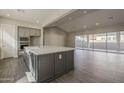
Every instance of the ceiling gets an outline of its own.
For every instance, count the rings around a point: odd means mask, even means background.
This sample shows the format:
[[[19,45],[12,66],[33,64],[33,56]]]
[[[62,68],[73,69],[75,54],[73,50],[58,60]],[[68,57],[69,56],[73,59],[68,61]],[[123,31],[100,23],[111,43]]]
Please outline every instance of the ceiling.
[[[79,31],[89,29],[100,27],[112,25],[124,23],[124,9],[79,9],[77,10],[66,16],[65,16],[61,19],[53,23],[48,25],[48,27],[52,26],[56,26],[68,32],[77,31]]]
[[[71,11],[73,10],[71,9],[0,9],[0,17],[9,18],[9,19],[13,19],[26,22],[35,24],[44,26],[52,22],[54,22],[54,20],[56,20],[66,14],[70,12]]]
[[[0,17],[11,19],[22,21],[39,25],[44,27],[48,27],[57,26],[59,28],[64,30],[68,32],[79,31],[100,27],[111,25],[117,24],[124,23],[124,9],[0,9]]]

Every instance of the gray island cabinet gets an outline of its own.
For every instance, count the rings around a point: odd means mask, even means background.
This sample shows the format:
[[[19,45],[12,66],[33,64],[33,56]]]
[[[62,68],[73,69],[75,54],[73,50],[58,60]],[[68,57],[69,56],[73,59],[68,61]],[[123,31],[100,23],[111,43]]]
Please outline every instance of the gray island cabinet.
[[[47,82],[51,80],[55,79],[60,76],[74,69],[74,50],[73,48],[57,47],[45,47],[35,48],[35,49],[27,47],[27,48],[24,49],[29,51],[24,55],[29,54],[28,60],[26,61],[26,65],[27,65],[29,69],[32,74],[33,77],[35,78],[36,82]]]

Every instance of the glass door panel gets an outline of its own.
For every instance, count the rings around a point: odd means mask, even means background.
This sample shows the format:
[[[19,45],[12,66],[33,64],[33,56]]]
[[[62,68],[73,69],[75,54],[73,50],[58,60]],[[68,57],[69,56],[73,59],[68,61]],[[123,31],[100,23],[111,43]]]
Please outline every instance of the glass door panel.
[[[82,48],[83,46],[83,35],[79,36],[76,36],[75,39],[75,47],[78,48]]]
[[[83,38],[83,46],[82,47],[84,48],[88,48],[88,40],[87,35],[84,35]]]
[[[124,52],[124,31],[122,32],[120,32],[120,52]]]
[[[94,49],[105,50],[106,50],[106,33],[101,33],[103,34],[95,34],[94,37]]]
[[[94,49],[94,35],[89,35],[89,41],[88,48],[93,49]]]
[[[112,33],[107,33],[107,50],[110,51],[114,52],[118,50],[117,37],[117,32],[110,32]]]

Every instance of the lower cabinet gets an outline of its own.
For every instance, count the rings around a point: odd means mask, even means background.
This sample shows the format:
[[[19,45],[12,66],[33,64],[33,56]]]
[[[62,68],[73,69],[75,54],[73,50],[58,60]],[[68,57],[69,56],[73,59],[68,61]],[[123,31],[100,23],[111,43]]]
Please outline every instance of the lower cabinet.
[[[62,75],[67,72],[73,69],[74,69],[74,51],[68,51],[64,52],[50,54],[42,55],[37,55],[31,54],[32,58],[31,56],[32,63],[31,61],[32,66],[32,70],[28,69],[32,72],[32,75],[36,78],[34,79],[38,82],[47,82],[58,77],[58,76]],[[27,62],[25,63],[28,65],[30,65]],[[31,67],[29,66],[28,66],[29,68]]]
[[[74,51],[70,51],[66,53],[66,72],[70,71],[70,70],[74,69]]]
[[[38,65],[37,65],[39,69],[38,70],[38,82],[46,81],[47,80],[52,79],[54,76],[54,55],[50,54],[48,55],[43,55],[38,57],[39,63]]]
[[[56,76],[60,75],[65,72],[66,64],[65,66],[66,60],[66,53],[56,53],[54,57],[55,57],[55,75],[58,75]]]

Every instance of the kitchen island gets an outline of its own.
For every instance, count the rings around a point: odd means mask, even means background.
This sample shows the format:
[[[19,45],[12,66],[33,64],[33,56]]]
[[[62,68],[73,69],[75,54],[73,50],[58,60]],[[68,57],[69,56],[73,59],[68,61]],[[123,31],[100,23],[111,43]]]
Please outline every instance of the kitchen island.
[[[51,80],[55,79],[60,76],[74,69],[74,48],[63,47],[47,46],[37,46],[35,47],[25,47],[25,52],[24,57],[26,64],[29,69],[29,70],[34,78],[36,82],[47,82]]]

